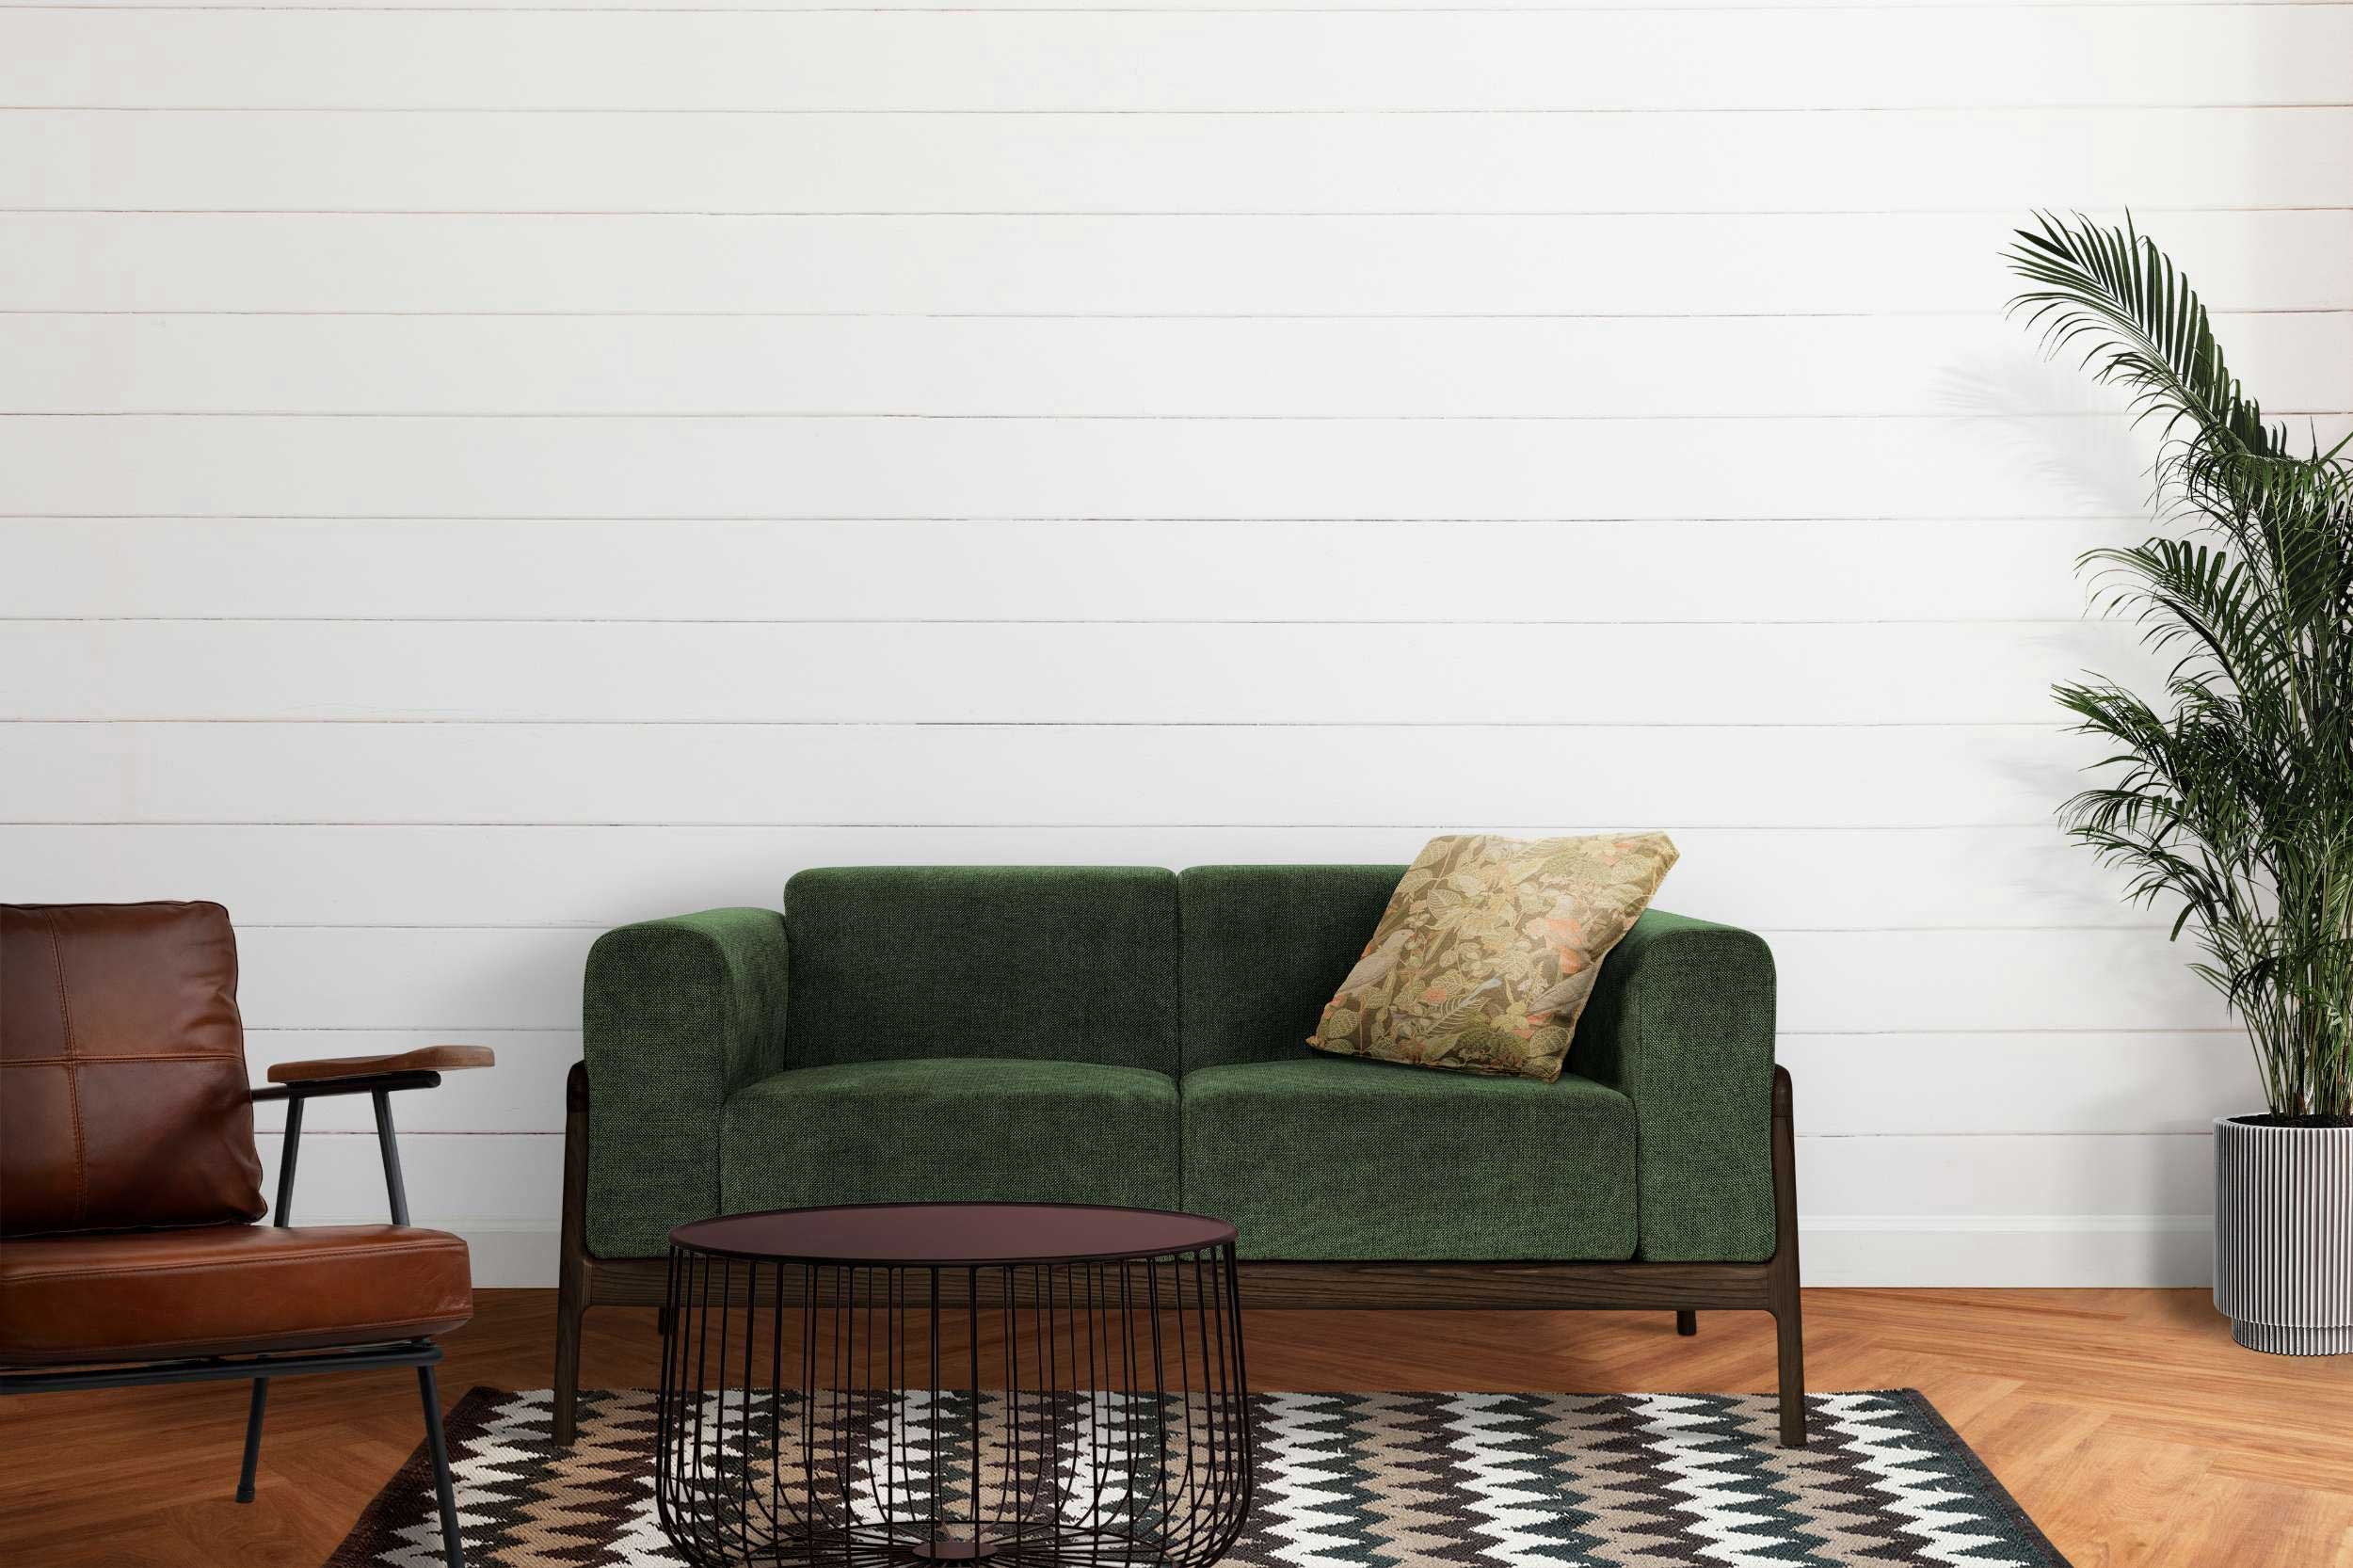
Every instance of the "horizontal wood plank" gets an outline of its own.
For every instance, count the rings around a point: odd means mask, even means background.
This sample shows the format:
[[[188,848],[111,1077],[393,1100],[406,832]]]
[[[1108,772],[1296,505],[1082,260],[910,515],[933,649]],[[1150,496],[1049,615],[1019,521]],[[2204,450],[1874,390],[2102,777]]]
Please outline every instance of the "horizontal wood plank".
[[[13,895],[40,902],[203,896],[225,904],[239,922],[274,925],[607,925],[706,907],[775,905],[789,876],[807,866],[884,864],[1090,864],[1186,866],[1244,863],[1407,864],[1434,832],[1476,828],[1523,838],[1612,829],[1613,824],[1563,822],[1337,826],[631,826],[0,825],[0,856]],[[2123,881],[2046,822],[2019,826],[1865,829],[1690,826],[1646,817],[1628,820],[1671,831],[1683,854],[1661,902],[1668,907],[1735,924],[1789,929],[2110,926],[2161,929],[2169,916],[2122,902]]]
[[[49,210],[792,213],[1478,213],[2021,212],[2029,201],[2057,208],[2353,207],[2353,107],[1710,113],[1651,115],[724,114],[544,114],[54,110],[0,117],[0,207]],[[2004,287],[1989,246],[1988,296]]]
[[[76,311],[666,312],[674,317],[758,312],[1209,314],[1680,315],[1932,312],[1990,313],[2009,290],[1993,259],[2025,214],[2009,206],[1968,214],[1328,216],[786,216],[117,213],[0,213],[0,309]],[[2229,211],[2142,214],[2216,310],[2353,309],[2353,211]]]
[[[1559,418],[1929,415],[1989,411],[2071,414],[2119,408],[2070,362],[2041,361],[2032,332],[1991,311],[1977,316],[1598,320],[680,318],[0,315],[0,410],[22,412],[188,412],[817,414],[912,412],[973,415]],[[2353,310],[2338,313],[2224,315],[2214,323],[2233,368],[2279,413],[2353,410]]]
[[[15,509],[31,515],[647,518],[1753,519],[2061,518],[2130,516],[2141,511],[2154,434],[2118,416],[2080,418],[1971,416],[1883,420],[1368,421],[930,419],[548,419],[154,416],[0,420],[0,461]],[[1524,600],[1497,605],[1507,616],[1530,613],[1543,596],[1526,589]],[[2353,423],[2333,415],[2312,422],[2332,440]],[[1790,454],[1812,450],[1837,460],[1788,464]]]
[[[1796,1125],[1801,1134],[1825,1137],[2144,1134],[2205,1135],[2214,1118],[2262,1104],[2265,1096],[2254,1054],[2243,1031],[2229,1027],[2206,1031],[2041,1032],[1784,1033],[1775,1053],[1798,1082]],[[2173,963],[2186,963],[2190,955],[2182,946],[2162,947],[2163,933],[2151,932],[2147,938]],[[1826,1201],[1851,1208],[1857,1199],[1849,1192]]]
[[[2151,530],[2141,520],[1625,521],[784,521],[241,519],[0,519],[0,617],[131,617],[439,621],[459,619],[700,622],[1039,621],[1371,623],[1499,619],[1484,590],[1446,574],[1454,562],[1511,559],[1525,581],[1558,585],[1558,595],[1515,608],[1523,618],[1547,623],[1833,622],[2076,618],[2091,602],[2074,564],[2088,549],[2137,541]],[[1933,570],[1908,572],[1899,600],[1881,596],[1891,558],[1933,562]]]
[[[481,1134],[412,1130],[400,1134],[404,1183],[414,1224],[449,1230],[528,1230],[555,1212],[561,1179],[561,1137],[507,1131]],[[312,1131],[308,1112],[299,1149],[292,1214],[299,1224],[383,1224],[388,1216],[380,1155],[374,1131]],[[264,1192],[274,1195],[283,1140],[280,1131],[256,1134],[264,1167]],[[450,1095],[459,1080],[454,1080],[440,1087],[397,1097],[396,1118],[422,1095]]]
[[[1673,822],[1701,826],[2020,826],[2044,823],[2101,750],[2051,726],[1641,728],[1204,727],[592,726],[413,724],[0,724],[0,822],[610,824],[902,825],[1323,824],[1473,822]]]
[[[0,621],[0,711],[33,720],[417,721],[606,723],[1377,724],[1406,718],[1501,725],[1742,725],[1768,712],[1782,724],[2056,723],[2050,683],[2089,668],[2134,684],[2159,685],[2168,664],[2128,621],[1881,625],[1151,625],[916,624],[689,626],[643,623]],[[1591,671],[1593,680],[1465,681],[1465,669]],[[1516,574],[1507,555],[1485,564]]]
[[[1801,1139],[1798,1153],[1800,1211],[1803,1220],[1853,1230],[1879,1217],[1896,1220],[1887,1229],[1901,1230],[1906,1220],[1944,1219],[1959,1230],[1980,1216],[1992,1229],[2035,1216],[2066,1231],[2066,1222],[2084,1216],[2208,1218],[2212,1205],[2213,1154],[2211,1130],[2177,1134],[2081,1135],[1876,1136]]]
[[[1221,12],[1013,11],[634,12],[479,10],[130,12],[100,9],[0,10],[0,101],[14,105],[286,108],[1102,111],[1682,109],[2303,104],[2352,102],[2342,62],[2353,55],[2353,10],[2332,7],[2089,8],[2028,16],[1983,8],[1702,11],[1661,9],[1462,12],[1255,10]],[[1631,61],[1673,61],[1673,70],[1627,70]]]
[[[433,1033],[465,1042],[467,1030],[545,1031],[578,1028],[580,1020],[580,979],[597,931],[561,928],[517,928],[471,930],[248,927],[239,933],[241,1010],[249,1027],[278,1031],[393,1030],[405,1034]],[[479,1092],[454,1081],[432,1092],[460,1096]]]

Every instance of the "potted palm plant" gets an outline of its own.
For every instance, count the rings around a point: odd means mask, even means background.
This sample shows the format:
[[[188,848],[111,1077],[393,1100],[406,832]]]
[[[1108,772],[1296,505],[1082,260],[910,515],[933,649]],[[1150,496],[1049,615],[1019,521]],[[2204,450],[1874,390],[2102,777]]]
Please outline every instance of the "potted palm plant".
[[[2292,1355],[2353,1352],[2353,472],[2346,442],[2291,437],[2232,376],[2197,294],[2154,244],[2133,230],[2043,215],[2005,258],[2030,286],[2011,303],[2054,353],[2078,353],[2096,380],[2120,387],[2162,437],[2153,474],[2161,532],[2139,544],[2088,553],[2103,609],[2133,617],[2171,664],[2161,692],[2144,695],[2096,676],[2054,689],[2079,730],[2107,744],[2096,783],[2062,807],[2067,830],[2130,875],[2130,896],[2173,910],[2172,937],[2191,930],[2202,955],[2193,968],[2223,994],[2249,1034],[2266,1086],[2268,1112],[2216,1120],[2216,1302],[2242,1346]]]

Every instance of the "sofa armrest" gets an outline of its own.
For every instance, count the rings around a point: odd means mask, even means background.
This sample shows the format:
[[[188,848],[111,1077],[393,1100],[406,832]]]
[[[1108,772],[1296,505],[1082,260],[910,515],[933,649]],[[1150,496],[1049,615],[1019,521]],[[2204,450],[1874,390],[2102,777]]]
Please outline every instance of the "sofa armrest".
[[[583,1015],[584,1057],[590,1087],[585,1240],[590,1252],[602,1257],[665,1255],[671,1226],[717,1213],[719,1202],[719,1127],[721,1108],[734,1090],[783,1068],[788,959],[783,917],[776,909],[728,908],[641,922],[607,932],[594,945],[586,961]]]
[[[1775,982],[1771,951],[1754,933],[1652,909],[1605,959],[1588,1007],[1576,1031],[1567,1069],[1628,1096],[1637,1115],[1638,1257],[1648,1260],[1756,1261],[1772,1256],[1776,1240],[1769,1140],[1774,1064]]]

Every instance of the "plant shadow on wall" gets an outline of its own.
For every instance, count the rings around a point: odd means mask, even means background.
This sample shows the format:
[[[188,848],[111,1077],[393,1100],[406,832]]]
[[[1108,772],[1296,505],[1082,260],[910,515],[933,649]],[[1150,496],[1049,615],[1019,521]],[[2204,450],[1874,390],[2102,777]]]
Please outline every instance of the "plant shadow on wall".
[[[2071,503],[2090,517],[2115,519],[2137,514],[2146,492],[2137,476],[2146,461],[2148,443],[2138,431],[2114,420],[2113,399],[2057,366],[2036,362],[2032,356],[1989,350],[1943,366],[1936,382],[1939,410],[1972,422],[1976,449],[1981,458],[2033,475],[2054,509]]]
[[[2265,1080],[2270,1114],[2217,1121],[2217,1298],[2243,1344],[2302,1354],[2353,1350],[2353,467],[2346,447],[2271,422],[2228,367],[2199,297],[2162,250],[2134,230],[2041,215],[2005,259],[2032,286],[2011,302],[2053,355],[2075,355],[2099,382],[2122,388],[2161,439],[2153,475],[2161,532],[2137,544],[2092,550],[2084,559],[2104,610],[2135,619],[2169,668],[2153,699],[2099,676],[2054,688],[2079,731],[2107,744],[2098,782],[2061,808],[2067,830],[2128,874],[2132,898],[2177,909],[2170,935],[2191,931],[2203,955],[2193,966],[2245,1023]]]

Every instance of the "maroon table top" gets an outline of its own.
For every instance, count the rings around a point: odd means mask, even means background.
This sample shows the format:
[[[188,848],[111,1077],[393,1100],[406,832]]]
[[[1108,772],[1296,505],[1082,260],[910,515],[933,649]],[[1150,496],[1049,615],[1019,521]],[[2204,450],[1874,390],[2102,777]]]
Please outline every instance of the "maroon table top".
[[[862,1205],[778,1210],[721,1217],[678,1225],[669,1234],[674,1244],[699,1252],[764,1260],[925,1266],[957,1266],[1138,1258],[1223,1245],[1236,1239],[1231,1224],[1194,1214],[1100,1206],[1044,1204],[942,1203]]]

